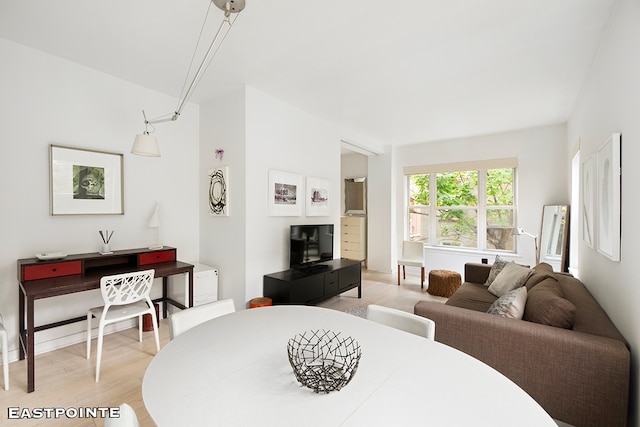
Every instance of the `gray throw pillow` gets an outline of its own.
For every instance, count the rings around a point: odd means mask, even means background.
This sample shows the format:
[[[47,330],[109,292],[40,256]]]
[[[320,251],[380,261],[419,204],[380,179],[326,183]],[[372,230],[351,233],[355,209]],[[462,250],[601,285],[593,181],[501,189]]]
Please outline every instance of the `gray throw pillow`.
[[[484,285],[488,287],[490,286],[497,276],[507,264],[509,261],[503,258],[498,255],[497,254],[495,260],[490,270],[489,275]]]
[[[527,287],[522,286],[509,292],[496,300],[488,309],[487,313],[509,318],[520,320],[523,316],[527,299]]]
[[[532,273],[532,269],[521,266],[512,261],[505,266],[495,279],[488,289],[489,292],[494,295],[500,297],[512,290],[523,286]]]

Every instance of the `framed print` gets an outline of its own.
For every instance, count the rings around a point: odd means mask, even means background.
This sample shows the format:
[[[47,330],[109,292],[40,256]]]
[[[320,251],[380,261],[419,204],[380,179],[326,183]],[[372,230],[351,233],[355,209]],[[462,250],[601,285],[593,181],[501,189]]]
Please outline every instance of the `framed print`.
[[[330,200],[329,195],[329,182],[327,179],[311,177],[307,177],[306,182],[306,216],[328,216],[330,213],[329,204]]]
[[[598,227],[597,238],[597,250],[608,258],[614,261],[620,261],[621,212],[621,134],[613,134],[609,140],[600,148],[597,154],[597,203],[598,207],[597,218]]]
[[[111,214],[120,215],[124,214],[123,174],[123,154],[54,145],[50,147],[50,207],[51,215],[106,215]]]
[[[297,216],[301,215],[302,207],[302,198],[304,193],[302,176],[285,172],[269,170],[268,207],[268,216]]]
[[[582,164],[582,235],[584,243],[590,247],[595,249],[595,239],[596,235],[595,231],[596,199],[596,159],[594,154]]]
[[[209,192],[208,196],[209,206],[209,214],[212,216],[229,216],[229,201],[228,197],[229,185],[229,174],[228,167],[224,166],[213,169],[208,171],[209,183]]]

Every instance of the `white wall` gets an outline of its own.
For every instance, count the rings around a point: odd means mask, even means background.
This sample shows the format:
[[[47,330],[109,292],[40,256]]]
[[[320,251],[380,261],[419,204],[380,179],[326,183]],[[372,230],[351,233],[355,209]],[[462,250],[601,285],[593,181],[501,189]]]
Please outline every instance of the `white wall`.
[[[568,143],[572,144],[579,139],[582,143],[580,151],[582,162],[592,156],[612,134],[618,132],[622,134],[622,225],[621,262],[612,262],[579,240],[579,276],[602,306],[630,344],[632,360],[632,385],[630,426],[640,423],[639,403],[640,363],[638,355],[640,348],[640,287],[637,280],[640,233],[640,223],[636,220],[640,207],[637,185],[640,181],[640,169],[637,165],[640,158],[640,80],[640,58],[637,54],[640,50],[640,3],[635,0],[620,0],[612,17],[608,31],[604,39],[581,98],[568,124]],[[582,219],[582,206],[574,216]]]
[[[263,294],[263,275],[289,268],[289,226],[293,224],[332,223],[339,227],[340,203],[340,134],[336,127],[252,87],[245,88],[203,107],[201,117],[201,168],[204,172],[200,178],[201,194],[206,195],[206,169],[220,162],[212,158],[214,148],[226,149],[223,163],[230,166],[230,216],[226,218],[214,218],[201,214],[201,261],[219,268],[220,279],[219,290],[222,298],[233,298],[237,309],[245,308],[250,300]],[[297,174],[305,177],[316,177],[329,179],[330,215],[321,217],[307,217],[303,208],[301,216],[268,217],[268,179],[269,169]],[[339,257],[339,240],[337,236],[334,241],[334,256]],[[206,198],[200,202],[201,213],[206,211]]]
[[[216,267],[220,273],[218,287],[219,299],[233,298],[238,310],[246,305],[246,243],[247,201],[245,196],[247,183],[246,176],[245,90],[241,89],[201,107],[200,122],[201,133],[200,150],[200,172],[199,179],[201,196],[199,205],[200,219],[200,262]],[[229,200],[229,217],[214,217],[208,214],[208,170],[220,166],[228,166],[229,170],[228,190]],[[222,160],[215,158],[215,149],[224,149],[224,154]]]
[[[294,224],[331,223],[339,228],[340,205],[338,201],[340,185],[340,132],[336,127],[289,104],[251,87],[247,87],[246,136],[247,147],[246,178],[247,183],[245,196],[247,205],[246,238],[247,269],[246,274],[246,300],[262,295],[263,275],[289,268],[289,225]],[[329,179],[330,216],[309,217],[303,212],[301,216],[283,217],[268,216],[268,170],[275,170],[298,174],[304,177],[316,177]],[[334,238],[334,256],[339,258],[340,244],[338,237]]]
[[[368,191],[367,195],[368,213],[368,234],[367,257],[367,267],[371,270],[385,272],[390,272],[395,269],[396,249],[392,243],[396,240],[396,216],[394,202],[395,193],[398,188],[395,181],[394,148],[386,146],[383,154],[368,157]]]
[[[129,153],[135,135],[144,129],[142,107],[151,118],[173,110],[176,100],[85,67],[5,40],[0,38],[0,89],[4,102],[0,104],[0,120],[2,131],[2,154],[0,158],[0,307],[8,332],[12,360],[17,358],[18,338],[18,291],[16,259],[33,257],[35,253],[46,251],[73,253],[98,252],[101,241],[97,230],[115,230],[111,245],[113,249],[145,247],[155,241],[155,231],[146,226],[156,203],[160,202],[161,227],[160,233],[163,244],[178,247],[178,258],[189,261],[198,259],[197,189],[198,107],[189,105],[177,122],[156,126],[162,158],[143,158]],[[49,215],[49,147],[52,143],[124,154],[124,215],[54,216]],[[91,291],[36,302],[36,324],[85,315],[88,308],[102,303],[99,291]],[[83,340],[87,325],[82,322],[36,333],[37,352]]]
[[[397,239],[390,242],[376,240],[374,248],[370,242],[369,251],[387,250],[384,245],[393,246],[397,254],[401,252],[401,246],[405,230],[406,207],[403,168],[409,166],[462,162],[488,159],[518,157],[517,188],[518,226],[537,234],[540,230],[543,204],[564,204],[569,203],[566,184],[569,175],[566,169],[566,129],[564,125],[551,126],[476,137],[397,147],[394,161],[395,171],[394,195],[393,199],[394,211],[397,221],[392,222]],[[491,253],[477,254],[467,252],[441,251],[426,250],[425,259],[429,269],[444,268],[462,272],[465,262],[480,262],[482,257],[491,259],[496,255]],[[533,242],[521,236],[518,246],[518,254],[522,263],[535,264],[535,252]]]

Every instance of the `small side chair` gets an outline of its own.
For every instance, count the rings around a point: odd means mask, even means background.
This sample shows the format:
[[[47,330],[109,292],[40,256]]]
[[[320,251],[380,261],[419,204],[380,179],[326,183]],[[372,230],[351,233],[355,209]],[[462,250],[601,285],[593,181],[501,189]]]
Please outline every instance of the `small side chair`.
[[[90,359],[91,343],[91,329],[92,317],[99,318],[96,370],[96,382],[99,381],[101,359],[104,331],[106,325],[137,317],[139,318],[139,341],[142,342],[142,316],[149,313],[152,317],[153,328],[157,351],[160,349],[155,308],[149,296],[154,277],[155,270],[148,270],[102,277],[100,282],[102,295],[105,305],[90,309],[87,314],[87,359]]]
[[[140,424],[137,415],[135,411],[129,404],[124,403],[119,406],[119,418],[105,417],[104,427],[140,427]]]
[[[421,269],[421,288],[423,288],[425,279],[425,277],[424,243],[417,241],[403,241],[402,254],[401,258],[398,259],[398,286],[400,286],[400,267],[402,266],[403,279],[406,279],[406,275],[405,266],[420,267]]]
[[[387,307],[372,304],[367,307],[367,319],[382,324],[420,336],[431,340],[435,340],[435,321],[415,314]]]
[[[227,314],[235,313],[235,307],[233,299],[225,299],[198,306],[189,308],[176,312],[170,316],[169,320],[170,328],[170,339],[172,340],[179,335],[196,326],[208,320]]]
[[[6,330],[4,326],[4,322],[1,313],[0,315],[0,337],[2,348],[2,361],[3,367],[4,385],[4,389],[7,390],[9,389],[9,380],[8,367],[9,369],[8,360],[8,335]]]

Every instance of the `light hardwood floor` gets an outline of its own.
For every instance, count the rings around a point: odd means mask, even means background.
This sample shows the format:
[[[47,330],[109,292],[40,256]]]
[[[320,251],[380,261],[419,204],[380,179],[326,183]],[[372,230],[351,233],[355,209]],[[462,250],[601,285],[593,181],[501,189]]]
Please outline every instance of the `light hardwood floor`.
[[[105,336],[100,379],[99,383],[95,383],[95,353],[96,343],[94,338],[91,359],[86,359],[86,343],[80,343],[36,356],[36,390],[32,393],[26,393],[26,364],[23,360],[10,363],[10,391],[0,390],[0,425],[31,426],[51,425],[70,426],[103,426],[103,419],[70,419],[8,420],[7,407],[28,408],[69,408],[92,407],[115,407],[125,402],[132,406],[137,414],[142,426],[155,426],[144,406],[141,393],[142,380],[147,366],[155,354],[155,345],[151,331],[143,334],[143,343],[138,342],[137,327]],[[363,280],[362,299],[357,299],[357,290],[352,290],[322,302],[320,306],[343,311],[351,307],[365,307],[369,304],[379,304],[411,312],[416,302],[420,300],[446,301],[445,298],[430,296],[420,285],[419,274],[407,273],[407,279],[398,287],[396,274],[387,274],[363,270]],[[160,329],[161,348],[169,341],[167,321],[162,319]]]

